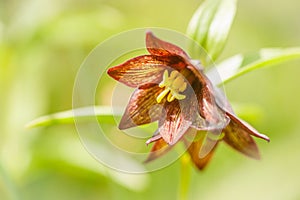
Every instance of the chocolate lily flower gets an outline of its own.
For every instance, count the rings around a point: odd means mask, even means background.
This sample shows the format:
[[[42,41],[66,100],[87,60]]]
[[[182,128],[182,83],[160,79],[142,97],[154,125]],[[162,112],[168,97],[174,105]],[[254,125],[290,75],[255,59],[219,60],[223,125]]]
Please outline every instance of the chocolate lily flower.
[[[237,150],[253,158],[260,158],[256,144],[250,135],[252,135],[269,141],[268,137],[259,133],[252,127],[235,116],[231,107],[226,98],[216,91],[209,79],[206,77],[200,65],[190,58],[182,49],[177,46],[159,39],[154,36],[151,32],[147,32],[146,37],[146,45],[149,55],[138,56],[108,70],[108,74],[118,81],[130,87],[136,88],[130,99],[118,128],[125,129],[157,121],[159,126],[157,132],[147,143],[155,142],[147,161],[152,160],[162,155],[172,148],[174,144],[181,140],[186,144],[192,160],[199,169],[202,169],[210,159],[219,141],[223,140]],[[188,138],[193,137],[192,141]]]

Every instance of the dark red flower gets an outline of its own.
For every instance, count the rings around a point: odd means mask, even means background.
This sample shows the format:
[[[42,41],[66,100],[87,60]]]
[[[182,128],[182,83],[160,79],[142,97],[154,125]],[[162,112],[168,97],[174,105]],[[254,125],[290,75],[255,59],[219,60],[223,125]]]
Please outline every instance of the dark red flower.
[[[172,148],[174,144],[181,140],[186,144],[192,160],[199,169],[202,169],[210,159],[219,141],[223,140],[232,147],[248,156],[258,159],[259,155],[258,149],[255,142],[250,135],[258,137],[269,141],[268,137],[259,133],[247,123],[236,117],[229,103],[225,97],[215,89],[210,81],[205,75],[200,65],[191,59],[182,49],[177,46],[159,39],[154,36],[151,32],[147,32],[146,37],[146,46],[150,55],[144,55],[133,58],[120,65],[113,67],[108,70],[108,74],[116,80],[136,89],[132,95],[119,125],[119,129],[126,129],[132,127],[157,121],[159,126],[157,132],[147,143],[155,142],[147,161],[152,160],[162,155]],[[192,142],[189,138],[193,137]]]

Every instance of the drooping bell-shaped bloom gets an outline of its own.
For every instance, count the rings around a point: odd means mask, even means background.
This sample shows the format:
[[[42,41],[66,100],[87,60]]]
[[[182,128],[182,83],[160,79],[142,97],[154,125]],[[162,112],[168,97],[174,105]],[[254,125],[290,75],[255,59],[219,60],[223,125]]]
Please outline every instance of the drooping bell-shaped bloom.
[[[200,65],[189,57],[182,49],[177,46],[159,39],[154,36],[151,31],[146,33],[146,45],[149,55],[138,56],[108,70],[108,74],[116,80],[130,87],[136,88],[130,99],[123,116],[119,125],[119,129],[125,129],[153,122],[158,120],[158,129],[155,135],[146,142],[148,143],[155,142],[147,160],[148,162],[164,154],[168,151],[180,140],[185,143],[192,160],[197,167],[201,169],[208,163],[218,142],[222,140],[240,152],[248,156],[258,159],[259,155],[258,149],[255,142],[250,135],[255,136],[269,141],[268,137],[259,133],[251,126],[237,117],[234,113],[229,103],[225,97],[216,90],[204,73]],[[193,137],[192,142],[189,138]]]

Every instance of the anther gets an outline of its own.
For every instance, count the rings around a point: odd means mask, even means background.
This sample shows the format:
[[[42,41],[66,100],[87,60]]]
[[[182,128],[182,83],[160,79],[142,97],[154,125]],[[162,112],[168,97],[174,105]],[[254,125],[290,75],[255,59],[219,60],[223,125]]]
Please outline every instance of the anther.
[[[185,99],[186,96],[182,94],[178,93],[180,92],[184,92],[185,91],[187,87],[187,83],[185,81],[184,77],[178,71],[174,70],[169,75],[168,70],[165,70],[163,75],[163,79],[161,83],[159,85],[160,88],[166,88],[157,96],[156,100],[159,104],[163,99],[163,98],[167,96],[167,101],[170,102],[171,102],[176,99],[180,100]]]

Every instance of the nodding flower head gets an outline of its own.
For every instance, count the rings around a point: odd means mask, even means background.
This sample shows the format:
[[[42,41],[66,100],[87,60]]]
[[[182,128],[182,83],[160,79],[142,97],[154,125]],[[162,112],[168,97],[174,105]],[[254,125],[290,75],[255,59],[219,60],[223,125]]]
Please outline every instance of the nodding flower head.
[[[179,47],[166,41],[161,40],[154,36],[152,32],[146,32],[146,46],[149,54],[138,56],[108,70],[108,74],[116,80],[130,87],[136,88],[131,97],[120,122],[119,129],[125,129],[158,121],[158,128],[155,135],[147,141],[147,144],[154,142],[147,161],[153,160],[167,152],[179,141],[183,141],[186,145],[192,161],[199,169],[203,169],[210,159],[218,143],[222,140],[240,152],[246,155],[257,159],[260,157],[258,149],[255,142],[251,136],[255,136],[269,141],[268,137],[260,133],[248,124],[237,117],[234,113],[227,99],[216,90],[208,78],[203,72],[201,66],[189,57],[186,52]],[[193,141],[188,140],[193,134]],[[206,153],[202,153],[205,149],[209,149]]]

